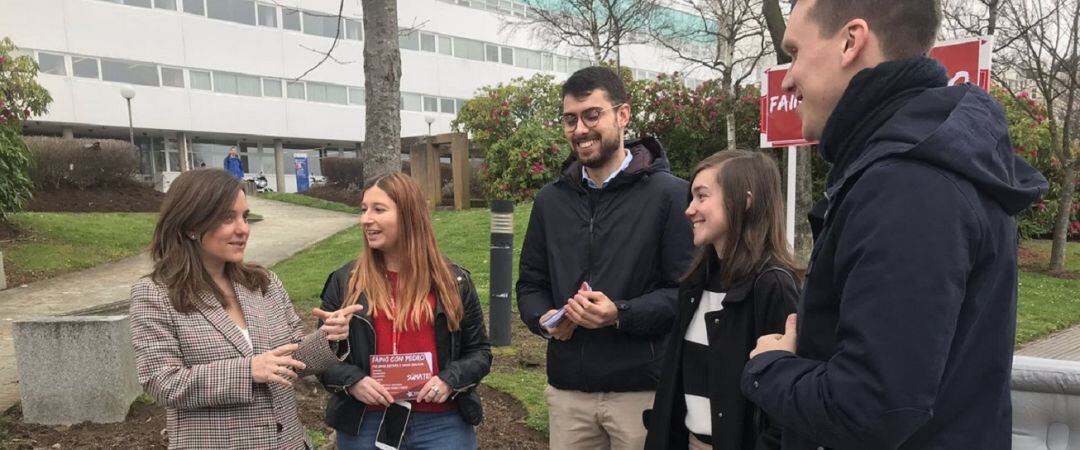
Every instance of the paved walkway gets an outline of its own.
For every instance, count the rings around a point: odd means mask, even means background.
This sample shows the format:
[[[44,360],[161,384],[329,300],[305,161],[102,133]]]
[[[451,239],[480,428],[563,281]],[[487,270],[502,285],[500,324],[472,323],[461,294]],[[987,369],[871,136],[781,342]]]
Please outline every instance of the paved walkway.
[[[38,316],[67,314],[96,309],[114,309],[128,299],[130,286],[134,281],[151,270],[150,257],[145,253],[127,259],[33,283],[24,288],[16,287],[0,292],[0,412],[19,400],[17,374],[11,329],[14,320]],[[348,214],[249,197],[250,209],[266,219],[252,225],[252,232],[245,254],[246,260],[270,266],[328,237],[357,223],[356,217]]]
[[[1080,326],[1077,326],[1054,334],[1042,340],[1031,343],[1016,351],[1017,355],[1029,356],[1042,358],[1080,361]]]

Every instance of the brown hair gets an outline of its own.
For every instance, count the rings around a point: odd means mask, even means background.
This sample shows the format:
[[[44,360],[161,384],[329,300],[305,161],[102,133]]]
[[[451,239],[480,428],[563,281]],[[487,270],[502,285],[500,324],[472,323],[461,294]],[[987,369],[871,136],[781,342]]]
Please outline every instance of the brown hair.
[[[723,205],[727,223],[727,239],[719,253],[723,261],[721,275],[725,285],[730,286],[763,269],[768,262],[794,274],[794,260],[784,234],[784,206],[780,189],[780,175],[776,163],[764,153],[741,150],[731,150],[718,152],[706,158],[696,166],[691,180],[704,170],[717,168],[715,182],[722,190]],[[684,279],[699,269],[716,250],[711,242],[703,245]],[[751,193],[751,207],[747,208],[747,192]]]
[[[865,20],[870,28],[880,40],[881,49],[887,59],[894,60],[927,55],[936,41],[942,18],[940,0],[816,0],[807,15],[820,25],[823,36],[833,35],[850,21],[857,18]]]
[[[221,168],[183,172],[171,185],[161,207],[150,247],[150,251],[154,266],[150,276],[152,280],[166,286],[170,301],[175,310],[182,313],[192,312],[204,305],[199,298],[202,293],[210,293],[225,307],[225,296],[206,269],[200,256],[200,241],[205,234],[216,229],[230,212],[238,193],[242,192],[240,181]],[[237,264],[228,262],[224,265],[227,278],[251,290],[265,290],[269,283],[269,274],[259,265],[248,263]]]
[[[342,308],[357,303],[361,294],[365,295],[369,301],[368,316],[380,310],[393,320],[395,329],[401,330],[420,326],[426,321],[434,321],[434,312],[427,300],[429,293],[434,290],[445,309],[450,330],[458,330],[464,311],[456,280],[451,271],[449,261],[441,254],[436,241],[425,198],[418,183],[409,176],[395,171],[367,182],[363,191],[376,187],[384,191],[397,206],[399,231],[397,245],[401,248],[404,259],[398,278],[399,290],[398,308],[400,314],[394,315],[390,307],[390,290],[383,253],[370,247],[364,233],[364,245],[349,279],[349,291]]]

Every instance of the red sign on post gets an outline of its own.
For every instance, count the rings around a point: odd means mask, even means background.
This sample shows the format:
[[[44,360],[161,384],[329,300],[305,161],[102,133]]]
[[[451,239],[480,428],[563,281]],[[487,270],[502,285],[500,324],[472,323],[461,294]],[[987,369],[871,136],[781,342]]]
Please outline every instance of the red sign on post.
[[[794,94],[782,92],[782,81],[790,65],[786,64],[767,69],[763,72],[761,80],[762,89],[760,130],[761,136],[761,147],[766,148],[805,145],[812,143],[802,139],[802,123],[796,113],[799,101]],[[987,90],[989,85],[992,48],[992,37],[987,36],[939,42],[930,52],[930,56],[938,60],[946,69],[950,79],[949,84],[953,85],[972,82]]]

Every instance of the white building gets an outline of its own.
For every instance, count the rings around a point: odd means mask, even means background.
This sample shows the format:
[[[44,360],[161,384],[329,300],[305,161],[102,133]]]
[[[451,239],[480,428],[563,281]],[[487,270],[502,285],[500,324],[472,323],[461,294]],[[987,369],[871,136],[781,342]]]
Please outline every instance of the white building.
[[[287,191],[295,191],[293,153],[308,153],[312,173],[319,175],[318,156],[354,156],[365,135],[362,10],[358,0],[96,0],[0,0],[0,37],[8,36],[25,52],[34,55],[41,67],[39,81],[54,97],[48,113],[27,123],[26,133],[128,139],[128,108],[120,90],[129,85],[134,87],[131,116],[144,174],[164,189],[181,168],[181,144],[188,142],[189,167],[220,167],[229,147],[238,146],[247,172],[275,174],[275,143],[283,148]],[[418,31],[401,36],[402,136],[415,136],[430,133],[447,132],[458,109],[478,88],[542,72],[562,77],[589,63],[582,51],[551,50],[527,33],[502,31],[505,21],[528,13],[523,3],[504,0],[398,0],[399,27]],[[652,46],[630,46],[622,50],[622,63],[641,77],[687,68]],[[342,34],[330,59],[299,81],[292,81],[316,64],[335,41],[338,7],[343,6]]]

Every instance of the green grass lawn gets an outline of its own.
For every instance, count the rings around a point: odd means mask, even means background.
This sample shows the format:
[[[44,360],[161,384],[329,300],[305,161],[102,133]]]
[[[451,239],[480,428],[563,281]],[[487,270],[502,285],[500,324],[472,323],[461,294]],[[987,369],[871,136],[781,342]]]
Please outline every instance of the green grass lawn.
[[[360,214],[360,208],[342,203],[325,200],[305,195],[288,193],[267,192],[257,194],[258,197],[270,200],[280,201],[294,204],[354,214]]]
[[[137,254],[146,249],[152,234],[156,214],[150,213],[19,213],[11,216],[11,221],[19,228],[29,233],[29,237],[10,243],[0,243],[6,268],[21,283],[55,276],[67,272],[84,269]]]
[[[1020,344],[1029,342],[1080,323],[1080,279],[1066,279],[1052,277],[1040,272],[1023,271],[1019,273],[1018,302],[1018,313],[1016,343]],[[1048,265],[1052,242],[1045,240],[1023,241],[1022,248],[1038,255],[1038,261],[1033,264],[1038,268],[1045,269]],[[1080,242],[1068,242],[1066,250],[1066,270],[1080,274]]]
[[[494,348],[495,360],[492,372],[483,382],[511,395],[523,403],[528,412],[527,425],[542,432],[548,432],[547,409],[542,393],[546,385],[544,341],[528,332],[515,315],[512,319],[514,333],[512,347]],[[1020,277],[1017,343],[1025,343],[1061,329],[1080,323],[1080,281],[1055,278],[1035,272],[1021,272]],[[281,278],[297,306],[306,310],[318,305],[318,296],[328,274],[346,261],[356,257],[361,245],[361,236],[355,228],[343,232],[273,267]],[[489,286],[489,212],[485,210],[471,210],[463,212],[435,212],[433,219],[440,247],[449,257],[471,271],[483,304],[487,307]],[[516,264],[532,204],[517,207],[515,215],[515,254],[514,275],[516,281],[517,271]],[[1074,270],[1080,269],[1080,244],[1070,243],[1068,266]],[[1049,242],[1031,241],[1024,244],[1026,248],[1049,255]]]

